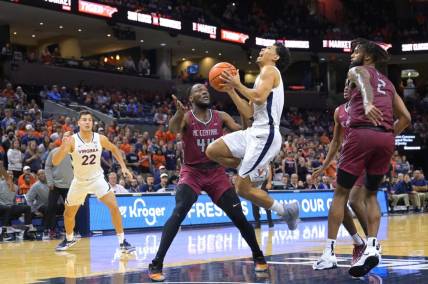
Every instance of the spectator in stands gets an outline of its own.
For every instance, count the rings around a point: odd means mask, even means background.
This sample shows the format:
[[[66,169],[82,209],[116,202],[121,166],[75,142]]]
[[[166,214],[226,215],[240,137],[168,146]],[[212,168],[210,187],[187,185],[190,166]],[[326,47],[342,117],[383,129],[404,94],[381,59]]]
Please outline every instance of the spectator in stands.
[[[289,188],[290,186],[289,180],[289,176],[288,174],[284,174],[282,177],[282,180],[281,181],[283,185],[283,189],[285,190]]]
[[[141,151],[140,150],[138,154],[141,171],[143,173],[149,173],[152,166],[151,156],[148,152],[147,150],[147,146],[143,144]]]
[[[155,180],[153,176],[154,175],[148,174],[146,178],[146,183],[142,186],[141,191],[144,192],[154,192],[156,191],[154,187],[154,182]]]
[[[53,85],[51,91],[48,92],[48,99],[56,102],[60,102],[62,98],[61,99],[61,94],[59,93],[57,85]]]
[[[31,172],[38,172],[42,167],[42,162],[39,150],[38,151],[37,145],[35,140],[31,140],[28,145],[27,150],[24,155],[24,164],[29,166],[31,170]]]
[[[13,116],[13,113],[11,109],[5,109],[4,112],[4,117],[1,121],[1,128],[6,129],[12,126],[16,125],[16,120]]]
[[[124,137],[123,139],[123,143],[120,145],[119,149],[123,151],[125,154],[126,155],[130,153],[131,151],[131,143],[130,145],[128,137]]]
[[[12,148],[11,148],[7,151],[8,169],[8,170],[12,171],[14,176],[14,180],[16,181],[22,173],[24,156],[20,149],[21,145],[18,139],[15,139],[12,144]]]
[[[2,96],[8,98],[13,98],[11,99],[15,98],[15,93],[13,89],[13,87],[11,83],[8,83],[7,82],[6,87],[2,92]]]
[[[115,194],[124,194],[129,193],[128,190],[125,189],[124,186],[121,185],[117,183],[117,174],[114,172],[110,172],[108,176],[108,181],[111,188]]]
[[[332,186],[331,180],[329,176],[324,175],[322,178],[322,183],[320,184],[319,189],[323,189],[328,190],[333,189],[333,184]]]
[[[138,174],[141,173],[140,163],[139,162],[139,158],[135,151],[135,144],[130,144],[131,148],[130,152],[126,155],[126,163],[127,167],[130,167],[134,173]]]
[[[167,115],[163,112],[161,108],[158,108],[156,114],[154,116],[154,123],[160,125],[160,124],[165,125],[167,121]]]
[[[160,148],[159,147],[153,155],[152,153],[152,161],[155,168],[159,168],[159,170],[161,166],[162,168],[163,169],[167,169],[165,168],[166,160],[165,156]]]
[[[141,54],[141,57],[138,63],[138,71],[140,75],[150,75],[150,63],[146,57],[145,58],[144,54]]]
[[[297,166],[296,161],[291,155],[291,151],[288,151],[286,157],[282,160],[282,164],[283,174],[288,174],[289,176],[297,172]]]
[[[48,188],[45,172],[42,168],[37,173],[38,181],[32,185],[29,191],[26,195],[26,200],[29,206],[31,206],[32,213],[38,216],[42,216],[46,217],[47,213],[48,206],[49,192],[49,186]]]
[[[165,162],[166,170],[171,173],[177,169],[177,157],[178,159],[177,151],[178,150],[174,149],[174,145],[172,142],[168,142],[167,144],[167,148],[165,152]]]
[[[103,149],[101,156],[101,165],[105,173],[106,172],[111,172],[113,169],[113,158],[111,152],[105,149]]]
[[[305,189],[317,189],[317,186],[316,186],[311,174],[307,174],[305,180],[306,181],[304,185],[305,187]]]
[[[35,238],[34,232],[36,231],[32,224],[31,206],[26,205],[22,204],[16,204],[16,195],[18,191],[18,187],[14,183],[13,186],[8,185],[5,180],[0,180],[0,214],[2,222],[2,234],[3,240],[13,240],[13,237],[9,235],[18,232],[11,225],[11,220],[19,217],[24,213],[24,223],[26,228],[24,234],[24,239],[29,240],[34,240]],[[10,178],[14,177],[12,171],[6,171]]]
[[[304,157],[299,157],[298,160],[297,169],[297,173],[299,181],[303,181],[306,180],[306,175],[309,174],[308,167],[307,169],[307,164]],[[299,152],[302,152],[302,149],[300,149]]]
[[[160,167],[154,168],[153,172],[154,180],[154,184],[156,184],[160,183],[160,175],[163,173],[167,173],[166,167],[163,165],[158,166]]]
[[[160,183],[155,185],[154,188],[155,191],[158,192],[164,192],[168,190],[168,174],[166,173],[162,173],[160,176]]]
[[[133,178],[130,181],[130,185],[128,191],[131,193],[141,192],[141,186],[139,184],[137,179]]]
[[[428,186],[424,176],[420,170],[415,170],[413,174],[412,185],[414,191],[419,195],[421,202],[422,209],[423,208],[425,208],[425,205],[428,204]]]
[[[398,194],[396,195],[403,194],[408,194],[413,206],[414,207],[416,212],[420,212],[421,208],[421,202],[420,197],[413,189],[411,182],[410,177],[408,174],[404,175],[400,174],[398,177],[398,181],[396,185],[394,186],[393,190],[394,194]]]
[[[24,166],[23,171],[23,173],[19,176],[18,181],[19,194],[27,194],[31,187],[37,180],[35,176],[31,173],[31,168],[28,166]]]
[[[134,73],[136,73],[136,68],[135,63],[132,57],[130,56],[129,56],[124,60],[123,65],[123,67],[125,72]]]
[[[299,186],[298,185],[298,175],[295,173],[293,173],[290,178],[290,181],[288,189],[291,190],[297,190]]]
[[[403,200],[405,206],[406,206],[408,212],[410,205],[409,200],[409,196],[411,193],[410,188],[404,181],[404,176],[401,172],[399,175],[398,173],[398,183],[389,191],[388,192],[388,199],[391,203],[391,212],[393,212],[399,201]]]

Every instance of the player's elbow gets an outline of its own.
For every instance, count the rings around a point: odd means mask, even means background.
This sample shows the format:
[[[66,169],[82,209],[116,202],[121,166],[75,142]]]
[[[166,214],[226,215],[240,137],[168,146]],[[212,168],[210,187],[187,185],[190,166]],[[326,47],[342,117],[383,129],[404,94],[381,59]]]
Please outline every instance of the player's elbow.
[[[412,118],[411,120],[411,116],[409,112],[406,112],[403,116],[403,120],[405,121],[406,125],[406,127],[410,126]]]

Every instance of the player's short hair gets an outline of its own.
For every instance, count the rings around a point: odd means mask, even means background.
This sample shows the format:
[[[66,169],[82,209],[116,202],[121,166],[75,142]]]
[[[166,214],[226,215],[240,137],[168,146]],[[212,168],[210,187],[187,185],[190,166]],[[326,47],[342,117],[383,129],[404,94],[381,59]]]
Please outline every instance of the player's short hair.
[[[277,42],[273,44],[276,48],[276,52],[279,57],[280,58],[276,61],[276,65],[278,69],[282,72],[284,72],[290,64],[291,62],[291,55],[289,49],[279,42]]]
[[[363,48],[364,52],[372,58],[374,63],[382,63],[387,62],[390,58],[390,56],[387,51],[378,44],[372,41],[368,40],[364,38],[357,38],[351,41],[351,49],[353,53],[355,49],[358,45],[359,46]]]
[[[80,120],[82,116],[87,115],[91,115],[92,119],[93,117],[93,116],[92,112],[91,112],[87,110],[84,110],[79,112],[79,116],[78,119]]]

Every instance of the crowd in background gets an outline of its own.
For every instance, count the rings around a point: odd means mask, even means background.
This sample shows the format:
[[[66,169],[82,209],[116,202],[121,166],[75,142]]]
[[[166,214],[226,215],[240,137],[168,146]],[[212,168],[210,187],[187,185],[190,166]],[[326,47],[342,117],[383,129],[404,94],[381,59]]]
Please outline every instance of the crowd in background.
[[[175,1],[165,0],[161,1],[147,0],[98,0],[97,2],[104,3],[146,13],[158,13],[165,17],[170,17],[181,20],[185,19],[196,20],[201,23],[215,24],[264,37],[276,38],[285,37],[295,39],[321,38],[326,39],[342,39],[347,40],[363,35],[369,39],[388,42],[398,40],[407,42],[424,39],[428,37],[427,5],[417,1],[406,1],[401,8],[397,2],[391,1],[379,1],[369,2],[362,0],[339,1],[342,7],[327,19],[326,15],[331,8],[320,1],[307,1],[303,0],[297,1],[271,1],[260,3],[256,1],[214,1],[187,0]]]
[[[180,134],[171,133],[167,128],[167,123],[175,110],[172,102],[155,95],[154,100],[146,103],[150,106],[149,116],[152,124],[157,124],[157,132],[151,133],[126,125],[105,125],[101,122],[95,121],[94,130],[105,135],[121,150],[129,168],[134,172],[135,178],[129,179],[122,177],[117,163],[108,151],[102,152],[102,166],[111,184],[119,192],[153,192],[161,190],[174,190],[182,160],[182,142]],[[25,194],[37,180],[37,172],[42,169],[49,151],[60,145],[62,134],[67,131],[77,131],[77,124],[74,118],[63,116],[52,118],[43,117],[41,107],[26,94],[20,86],[13,87],[9,82],[1,92],[0,101],[0,133],[1,137],[0,156],[4,162],[5,168],[12,171],[21,194]],[[331,189],[335,187],[336,161],[334,161],[322,176],[314,180],[311,175],[315,169],[321,166],[327,153],[333,129],[332,112],[291,109],[286,109],[281,122],[281,129],[284,135],[284,143],[280,153],[274,162],[274,174],[273,181],[278,184],[280,189]],[[129,110],[137,97],[133,95],[124,95],[119,91],[90,90],[87,94],[78,89],[68,93],[67,89],[54,87],[50,90],[42,90],[41,94],[45,99],[59,101],[66,100],[79,102],[97,109],[108,109],[107,105],[130,116]],[[405,157],[396,152],[391,162],[391,170],[388,176],[391,184],[389,187],[391,192],[398,181],[398,174],[414,176],[414,170]],[[416,108],[412,110],[414,117],[413,131],[422,133],[427,127],[427,114],[418,112]],[[236,172],[230,170],[231,182]],[[135,114],[139,113],[140,107],[135,107]],[[113,111],[112,116],[118,116]]]

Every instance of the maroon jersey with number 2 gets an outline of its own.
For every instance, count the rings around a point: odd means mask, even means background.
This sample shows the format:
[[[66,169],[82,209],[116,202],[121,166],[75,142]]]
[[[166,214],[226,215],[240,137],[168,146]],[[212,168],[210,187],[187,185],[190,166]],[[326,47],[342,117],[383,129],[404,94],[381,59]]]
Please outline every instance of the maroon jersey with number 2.
[[[207,192],[214,202],[216,203],[226,190],[233,188],[225,171],[225,168],[219,165],[208,169],[202,169],[198,167],[202,164],[213,163],[205,154],[207,146],[223,135],[223,122],[219,112],[213,110],[209,110],[210,114],[210,119],[206,122],[201,121],[190,111],[185,114],[187,125],[183,132],[183,156],[184,164],[181,169],[180,174],[180,178],[178,184],[184,184],[190,186],[198,195],[203,191]]]
[[[379,72],[374,67],[364,66],[370,75],[370,83],[373,90],[373,103],[383,114],[383,121],[379,127],[375,127],[368,119],[365,114],[362,95],[359,89],[355,88],[350,91],[351,97],[346,109],[348,116],[346,124],[348,130],[344,139],[338,164],[338,168],[355,176],[360,176],[365,169],[368,175],[382,175],[388,172],[390,160],[394,150],[393,117],[393,99],[395,95],[395,90],[388,78]]]

